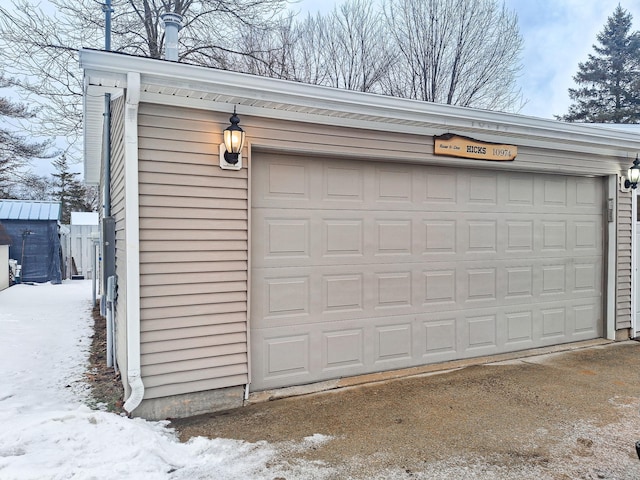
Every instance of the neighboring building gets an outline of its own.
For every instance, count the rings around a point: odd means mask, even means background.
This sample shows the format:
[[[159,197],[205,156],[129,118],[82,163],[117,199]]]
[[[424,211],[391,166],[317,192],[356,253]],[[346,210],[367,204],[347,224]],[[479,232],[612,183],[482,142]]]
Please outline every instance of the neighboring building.
[[[64,235],[63,246],[63,254],[65,269],[65,278],[84,279],[94,279],[94,264],[96,257],[96,242],[99,238],[99,217],[97,212],[71,212],[71,223],[67,226],[68,232]]]
[[[11,239],[4,228],[0,222],[0,291],[10,286],[9,263],[9,246],[11,243]]]
[[[61,211],[61,206],[59,202],[26,201],[20,200],[0,200],[0,221],[11,240],[9,251],[9,257],[16,260],[20,266],[20,281],[41,283],[50,282],[56,284],[61,283],[62,278],[61,265],[61,250],[59,234],[59,223]]]
[[[125,385],[126,409],[149,419],[183,416],[241,405],[248,392],[303,384],[425,364],[599,338],[626,339],[632,335],[631,294],[631,192],[621,187],[620,178],[640,150],[640,140],[633,134],[590,126],[321,87],[108,52],[82,50],[79,56],[85,77],[85,180],[95,184],[110,179],[108,193],[115,245],[113,268],[118,285],[114,306],[116,359]],[[218,148],[235,107],[247,137],[240,170],[221,169]],[[110,169],[102,162],[104,93],[110,93]]]

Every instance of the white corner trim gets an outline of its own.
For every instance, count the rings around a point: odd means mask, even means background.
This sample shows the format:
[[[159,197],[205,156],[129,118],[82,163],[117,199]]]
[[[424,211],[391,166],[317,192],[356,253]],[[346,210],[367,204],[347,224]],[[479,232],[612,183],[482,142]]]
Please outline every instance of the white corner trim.
[[[605,337],[610,340],[615,340],[616,332],[616,309],[617,259],[617,224],[618,226],[617,211],[618,175],[610,175],[607,181],[607,186],[606,190],[608,199],[612,199],[613,218],[612,222],[608,221],[605,214],[605,218],[607,229],[606,264],[607,262],[606,289],[605,326]]]
[[[631,330],[632,339],[636,337],[636,333],[639,329],[638,327],[639,319],[637,314],[638,306],[638,266],[637,243],[638,227],[637,223],[638,213],[638,203],[637,205],[638,192],[636,189],[632,189],[632,207],[631,230]]]
[[[127,75],[127,83],[124,124],[124,157],[125,203],[125,223],[126,281],[127,348],[127,378],[132,392],[123,406],[129,414],[140,405],[144,395],[144,386],[141,379],[140,338],[140,262],[139,239],[138,162],[138,110],[140,95],[140,73],[130,71]]]

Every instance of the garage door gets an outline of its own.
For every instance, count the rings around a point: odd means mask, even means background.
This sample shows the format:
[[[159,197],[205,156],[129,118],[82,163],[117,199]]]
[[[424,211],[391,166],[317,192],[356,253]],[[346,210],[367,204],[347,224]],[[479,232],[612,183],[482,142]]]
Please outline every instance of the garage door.
[[[252,234],[251,313],[252,390],[273,388],[366,373],[595,338],[602,335],[602,179],[311,158],[256,153],[252,165]]]

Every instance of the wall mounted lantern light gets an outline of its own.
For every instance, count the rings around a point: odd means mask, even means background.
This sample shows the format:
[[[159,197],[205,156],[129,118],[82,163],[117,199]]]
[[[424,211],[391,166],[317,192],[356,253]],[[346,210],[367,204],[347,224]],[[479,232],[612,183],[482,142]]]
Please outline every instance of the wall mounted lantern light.
[[[629,188],[636,189],[640,180],[640,161],[637,154],[635,159],[632,165],[628,170],[626,179],[624,184],[625,188]]]
[[[224,130],[223,135],[224,142],[220,145],[220,167],[224,169],[240,170],[242,167],[242,158],[241,154],[245,138],[245,133],[239,125],[240,120],[236,113],[235,105],[233,114],[230,118],[231,125]]]

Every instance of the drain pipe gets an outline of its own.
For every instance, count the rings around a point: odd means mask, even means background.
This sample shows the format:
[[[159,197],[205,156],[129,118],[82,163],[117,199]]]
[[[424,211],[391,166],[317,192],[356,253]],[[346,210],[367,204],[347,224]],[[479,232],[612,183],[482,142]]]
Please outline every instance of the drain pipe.
[[[126,294],[127,368],[127,378],[131,391],[129,396],[124,404],[124,409],[130,414],[140,405],[144,396],[144,386],[141,375],[140,340],[140,270],[139,229],[138,144],[138,112],[140,97],[140,73],[130,71],[127,75],[127,81],[124,124],[124,162],[125,196],[126,200],[124,213],[125,223],[125,235],[126,281],[125,290]]]

